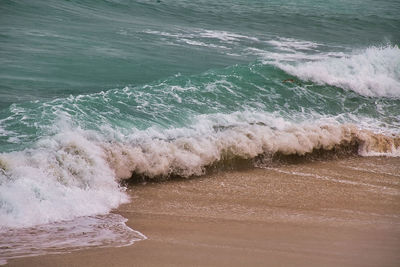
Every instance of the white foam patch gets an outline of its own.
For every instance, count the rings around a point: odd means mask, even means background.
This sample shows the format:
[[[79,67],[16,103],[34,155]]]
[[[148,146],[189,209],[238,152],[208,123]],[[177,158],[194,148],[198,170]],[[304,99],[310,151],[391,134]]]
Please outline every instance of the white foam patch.
[[[228,50],[232,49],[232,45],[234,46],[242,41],[260,42],[258,38],[252,36],[248,36],[241,34],[224,31],[211,30],[201,29],[175,29],[175,32],[164,32],[152,30],[145,30],[144,33],[155,35],[162,36],[172,41],[167,43],[174,45],[178,45],[183,43],[194,46],[205,47],[217,49]]]
[[[128,197],[115,179],[115,173],[106,162],[104,151],[92,139],[89,132],[76,130],[72,132],[61,133],[51,138],[43,139],[33,148],[18,152],[0,154],[0,227],[24,227],[64,220],[69,220],[79,216],[105,214],[120,204],[128,201]]]
[[[195,46],[200,46],[213,48],[228,49],[227,47],[219,45],[212,44],[208,44],[203,42],[193,40],[184,38],[182,38],[179,40],[187,44]]]
[[[0,136],[7,136],[8,132],[2,127],[1,122],[0,120]]]
[[[294,47],[290,48],[281,47],[277,46],[278,52],[271,51],[252,47],[245,48],[245,53],[251,55],[255,55],[261,58],[264,64],[271,64],[279,67],[284,66],[291,64],[298,64],[306,62],[310,62],[321,61],[334,58],[341,58],[346,56],[346,54],[342,52],[333,52],[335,51],[328,52],[306,51],[312,48],[307,49],[303,49],[297,50]]]
[[[9,228],[0,230],[0,260],[0,264],[5,264],[7,260],[14,258],[43,255],[44,254],[64,253],[92,247],[118,247],[132,245],[134,242],[147,239],[144,235],[126,226],[127,219],[117,214],[109,214],[87,217],[80,217],[74,220],[68,221],[64,221],[27,228]]]
[[[303,80],[312,81],[319,84],[325,84],[339,87],[348,90],[352,90],[357,93],[365,96],[376,97],[400,97],[400,49],[396,46],[387,46],[385,47],[370,47],[361,52],[343,56],[339,58],[328,57],[316,61],[299,63],[294,64],[279,62],[273,63],[278,67],[292,75],[296,76]]]
[[[314,42],[299,40],[291,38],[276,38],[278,39],[266,41],[268,44],[272,45],[280,50],[292,52],[296,52],[298,50],[315,50],[322,45]]]
[[[245,39],[253,41],[259,41],[259,39],[255,37],[229,32],[225,31],[207,30],[203,30],[198,32],[201,37],[208,38],[217,39],[225,42],[229,42],[238,41],[241,39]]]

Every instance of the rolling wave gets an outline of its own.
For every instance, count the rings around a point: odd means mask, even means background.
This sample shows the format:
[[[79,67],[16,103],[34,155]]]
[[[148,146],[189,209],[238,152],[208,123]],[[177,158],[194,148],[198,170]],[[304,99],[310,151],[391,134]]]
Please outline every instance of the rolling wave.
[[[152,128],[142,131],[138,131],[126,136],[121,140],[109,140],[97,132],[77,129],[63,131],[51,137],[41,139],[35,147],[18,152],[4,153],[0,155],[0,206],[1,226],[14,227],[24,227],[56,221],[72,219],[76,217],[87,215],[104,214],[128,200],[123,188],[118,184],[118,180],[128,179],[134,175],[140,175],[153,178],[177,175],[184,177],[204,174],[207,167],[220,162],[237,158],[250,160],[259,157],[267,158],[276,154],[289,155],[305,155],[317,150],[333,150],[340,146],[357,147],[359,155],[375,155],[400,156],[400,138],[396,136],[388,136],[357,128],[355,125],[338,123],[333,120],[323,120],[310,122],[296,123],[263,113],[255,114],[239,112],[233,114],[201,116],[197,118],[198,122],[190,127],[161,130]]]
[[[315,82],[316,83],[334,86],[348,90],[352,90],[361,95],[372,97],[389,97],[400,98],[400,49],[396,46],[387,46],[385,47],[370,47],[359,53],[332,58],[332,57],[310,62],[300,63],[292,65],[279,62],[275,64],[283,70],[303,80]]]

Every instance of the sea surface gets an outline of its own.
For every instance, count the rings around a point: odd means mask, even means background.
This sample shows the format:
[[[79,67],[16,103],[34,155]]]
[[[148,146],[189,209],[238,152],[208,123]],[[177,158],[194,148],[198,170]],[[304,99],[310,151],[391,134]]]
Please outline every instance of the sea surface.
[[[220,168],[237,160],[246,160],[254,165],[265,164],[278,155],[299,157],[323,151],[338,153],[349,150],[360,156],[400,157],[400,0],[301,0],[293,1],[271,0],[226,0],[222,1],[152,0],[54,1],[0,0],[0,230],[0,259],[53,252],[37,244],[27,249],[23,244],[32,243],[40,233],[65,230],[53,244],[53,248],[76,248],[94,245],[114,246],[127,245],[146,236],[127,228],[124,217],[109,212],[129,200],[123,181],[133,176],[148,179],[165,179],[172,176],[188,177],[202,175],[212,166]],[[86,233],[95,231],[93,235],[77,236],[75,230]]]

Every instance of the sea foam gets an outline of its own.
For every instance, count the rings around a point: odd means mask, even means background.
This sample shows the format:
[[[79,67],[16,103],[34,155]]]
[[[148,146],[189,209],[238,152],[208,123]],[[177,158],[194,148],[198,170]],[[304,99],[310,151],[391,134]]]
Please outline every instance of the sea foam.
[[[137,131],[119,140],[110,140],[94,132],[77,129],[62,132],[54,136],[42,139],[32,148],[0,155],[0,222],[2,227],[25,227],[65,220],[69,220],[82,216],[105,214],[122,203],[127,202],[128,198],[119,184],[118,180],[130,178],[134,174],[150,177],[177,175],[185,177],[204,174],[207,167],[223,160],[228,160],[236,158],[253,159],[259,156],[269,156],[279,153],[285,155],[304,155],[315,150],[330,150],[342,145],[357,145],[360,155],[377,155],[400,156],[400,138],[383,135],[360,129],[354,125],[323,120],[319,121],[296,123],[271,115],[238,112],[231,114],[204,115],[197,118],[197,123],[191,127],[162,130],[152,129]]]
[[[331,150],[340,146],[357,146],[359,155],[366,156],[375,155],[400,156],[400,140],[397,136],[374,133],[373,131],[362,129],[353,124],[341,124],[332,120],[323,120],[310,122],[296,123],[279,118],[263,115],[253,116],[253,121],[244,118],[244,113],[239,113],[232,114],[221,114],[213,116],[203,116],[193,128],[173,129],[155,133],[151,130],[141,132],[129,137],[127,142],[101,144],[106,152],[108,161],[119,178],[130,178],[133,173],[150,177],[177,175],[185,177],[204,174],[207,166],[220,162],[236,158],[251,159],[261,156],[269,157],[275,154],[304,156],[317,150]]]
[[[74,219],[75,217],[107,213],[120,204],[129,201],[127,196],[114,178],[114,172],[107,163],[105,157],[105,152],[89,138],[87,133],[76,130],[72,132],[67,132],[43,139],[33,148],[15,152],[0,154],[0,227],[25,227],[57,221]]]
[[[352,90],[360,95],[372,97],[400,97],[400,49],[396,46],[388,46],[384,47],[370,47],[362,51],[347,55],[346,54],[340,57],[327,57],[315,61],[299,62],[292,64],[285,63],[280,61],[273,64],[290,74],[298,77],[303,80],[311,81],[320,84],[325,84],[342,88],[348,90]]]
[[[148,239],[144,235],[126,226],[127,219],[117,214],[110,213],[106,215],[86,216],[78,218],[74,220],[57,222],[38,226],[23,228],[9,228],[0,230],[0,234],[2,238],[0,238],[0,265],[5,264],[8,259],[31,256],[36,256],[44,254],[63,253],[90,247],[119,247],[131,245],[137,241]]]

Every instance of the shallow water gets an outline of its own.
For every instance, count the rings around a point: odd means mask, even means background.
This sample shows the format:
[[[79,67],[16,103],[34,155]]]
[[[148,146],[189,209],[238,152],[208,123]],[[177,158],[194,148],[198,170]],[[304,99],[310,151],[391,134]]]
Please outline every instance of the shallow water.
[[[83,249],[92,248],[119,247],[132,245],[136,241],[146,240],[146,236],[126,226],[126,219],[120,215],[111,213],[106,215],[90,216],[80,217],[70,221],[64,221],[48,224],[43,224],[39,226],[16,229],[11,228],[0,230],[1,237],[0,242],[0,259],[4,260],[16,258],[42,255],[45,254],[59,254]]]

